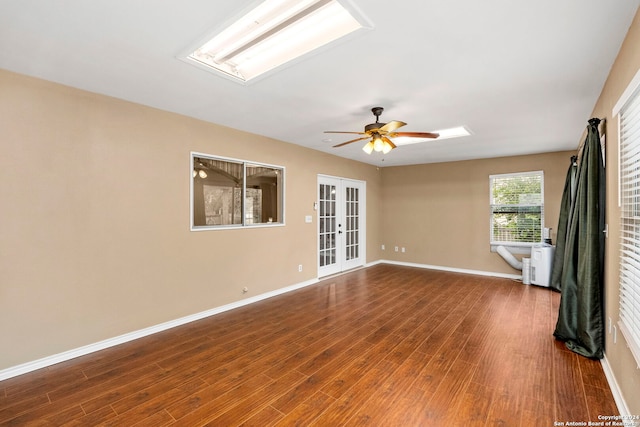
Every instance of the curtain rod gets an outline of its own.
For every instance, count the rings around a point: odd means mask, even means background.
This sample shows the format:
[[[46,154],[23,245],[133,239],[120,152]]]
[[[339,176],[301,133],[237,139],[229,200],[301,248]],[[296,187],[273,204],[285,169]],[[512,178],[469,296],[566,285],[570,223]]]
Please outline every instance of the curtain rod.
[[[600,127],[599,132],[599,136],[601,136],[605,135],[606,129],[606,118],[600,118],[594,117],[589,120],[597,119],[600,120],[599,127]],[[585,142],[586,142],[586,135],[587,131],[585,126],[585,131],[583,131],[582,137],[579,143],[579,145],[577,149],[578,157],[581,152]]]

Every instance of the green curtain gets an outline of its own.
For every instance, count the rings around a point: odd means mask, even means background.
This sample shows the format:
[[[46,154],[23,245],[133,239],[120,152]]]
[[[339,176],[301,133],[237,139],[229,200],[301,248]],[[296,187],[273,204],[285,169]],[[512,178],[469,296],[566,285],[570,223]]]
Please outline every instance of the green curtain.
[[[567,231],[574,202],[575,196],[575,185],[577,166],[577,156],[572,156],[566,179],[561,204],[557,232],[556,245],[552,267],[550,286],[554,291],[561,291],[561,286],[563,266],[567,235]]]
[[[577,173],[575,201],[569,215],[560,282],[561,296],[558,318],[554,335],[558,339],[565,342],[567,348],[586,357],[599,359],[603,357],[604,345],[603,292],[604,246],[605,177],[602,151],[598,129],[599,119],[593,118],[589,122],[587,135]]]

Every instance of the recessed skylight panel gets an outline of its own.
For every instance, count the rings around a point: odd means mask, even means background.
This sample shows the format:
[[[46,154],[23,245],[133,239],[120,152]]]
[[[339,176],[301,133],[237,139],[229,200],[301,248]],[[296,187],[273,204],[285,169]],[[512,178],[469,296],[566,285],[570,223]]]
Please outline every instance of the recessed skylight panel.
[[[346,8],[343,0],[267,0],[262,2],[248,13],[218,33],[201,46],[188,54],[184,59],[244,82],[248,81],[343,37],[366,27],[363,19],[352,7]]]
[[[437,130],[432,132],[439,134],[438,140],[462,137],[471,135],[470,131],[464,126],[459,126],[459,127]],[[430,139],[416,138],[398,137],[393,139],[396,145],[407,145],[429,141],[434,141]]]

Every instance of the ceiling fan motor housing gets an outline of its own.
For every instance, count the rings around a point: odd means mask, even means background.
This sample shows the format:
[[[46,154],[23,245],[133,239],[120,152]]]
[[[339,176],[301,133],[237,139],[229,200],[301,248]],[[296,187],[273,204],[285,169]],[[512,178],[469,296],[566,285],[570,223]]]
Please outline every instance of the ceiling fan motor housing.
[[[365,126],[365,132],[374,131],[380,128],[385,125],[387,124],[385,123],[375,122],[377,123],[372,123]]]

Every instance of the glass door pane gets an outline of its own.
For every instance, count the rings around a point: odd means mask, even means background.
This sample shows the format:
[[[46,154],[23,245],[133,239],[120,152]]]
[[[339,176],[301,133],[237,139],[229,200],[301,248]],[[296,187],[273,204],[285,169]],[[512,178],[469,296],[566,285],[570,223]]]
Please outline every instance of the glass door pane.
[[[359,242],[358,244],[359,224],[358,208],[359,202],[359,188],[347,187],[345,194],[346,213],[345,218],[346,229],[345,256],[346,261],[348,261],[359,257]]]
[[[321,184],[319,188],[319,205],[320,209],[319,216],[319,240],[320,244],[319,253],[319,266],[322,267],[333,265],[337,262],[336,215],[336,200],[337,186],[334,184]]]

